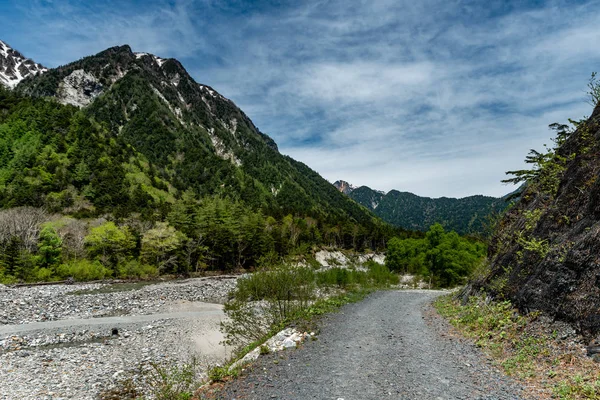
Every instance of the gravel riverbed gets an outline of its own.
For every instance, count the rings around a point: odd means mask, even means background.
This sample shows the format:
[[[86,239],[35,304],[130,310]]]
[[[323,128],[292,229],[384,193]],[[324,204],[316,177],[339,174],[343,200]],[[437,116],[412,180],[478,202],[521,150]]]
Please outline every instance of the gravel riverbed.
[[[236,277],[202,278],[135,286],[124,291],[112,291],[119,286],[100,284],[57,285],[15,288],[0,287],[0,400],[59,399],[95,399],[99,392],[110,387],[118,380],[138,369],[140,365],[152,363],[165,364],[187,362],[194,357],[201,366],[222,362],[228,356],[228,350],[220,344],[222,337],[219,331],[219,323],[224,316],[221,303],[225,301],[227,294],[235,285]],[[119,332],[113,336],[115,327]]]

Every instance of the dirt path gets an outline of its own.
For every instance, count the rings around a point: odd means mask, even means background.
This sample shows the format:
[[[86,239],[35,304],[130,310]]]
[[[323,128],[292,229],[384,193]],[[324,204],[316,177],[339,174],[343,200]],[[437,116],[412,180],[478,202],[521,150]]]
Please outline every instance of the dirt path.
[[[478,350],[468,343],[445,335],[449,327],[438,317],[434,317],[429,304],[440,293],[425,291],[389,291],[378,293],[359,303],[347,306],[324,321],[318,340],[307,342],[301,349],[286,352],[284,356],[277,354],[261,357],[247,375],[225,387],[218,397],[225,399],[323,399],[344,400],[395,399],[517,399],[526,398],[518,386],[489,367]]]

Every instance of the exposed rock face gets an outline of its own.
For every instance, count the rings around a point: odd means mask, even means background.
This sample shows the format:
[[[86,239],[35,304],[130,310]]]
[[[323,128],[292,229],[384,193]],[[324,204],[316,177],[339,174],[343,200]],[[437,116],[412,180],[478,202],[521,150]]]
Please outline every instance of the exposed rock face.
[[[79,107],[83,107],[89,105],[94,99],[96,97],[102,93],[103,86],[99,82],[92,74],[88,73],[81,69],[77,69],[67,76],[60,82],[57,94],[57,99],[64,104],[70,104]]]
[[[598,177],[600,170],[600,107],[596,107],[591,117],[567,138],[566,142],[555,151],[557,155],[565,158],[564,166],[557,170],[556,184],[554,190],[546,190],[539,181],[532,181],[525,190],[516,206],[510,209],[498,225],[498,229],[489,250],[492,271],[472,284],[474,290],[483,287],[496,296],[512,299],[519,308],[525,311],[541,310],[556,318],[570,323],[584,335],[593,336],[600,333],[600,181]]]
[[[40,74],[48,70],[46,68],[30,59],[25,58],[22,54],[12,48],[7,44],[0,40],[0,84],[13,89],[17,84],[30,75]]]
[[[350,194],[355,188],[353,185],[343,180],[337,180],[333,185],[341,192],[345,194]]]

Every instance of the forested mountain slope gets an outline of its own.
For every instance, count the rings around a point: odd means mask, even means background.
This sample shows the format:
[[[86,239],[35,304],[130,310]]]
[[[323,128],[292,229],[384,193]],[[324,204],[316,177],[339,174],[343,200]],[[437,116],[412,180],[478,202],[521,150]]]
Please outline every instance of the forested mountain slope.
[[[348,192],[348,196],[369,209],[385,221],[394,225],[405,229],[425,231],[435,223],[439,223],[448,230],[453,230],[461,234],[476,233],[482,233],[491,216],[501,212],[506,208],[507,202],[503,199],[479,195],[459,199],[453,198],[436,198],[422,197],[409,192],[402,192],[395,190],[386,193],[373,190],[365,186],[363,186]]]
[[[316,216],[349,217],[362,223],[371,223],[372,216],[340,195],[319,176],[297,162],[280,154],[273,140],[258,130],[251,121],[235,104],[207,86],[196,83],[178,61],[141,53],[134,54],[127,45],[109,49],[99,54],[49,71],[43,75],[27,79],[16,88],[17,92],[34,97],[54,97],[61,103],[85,107],[82,114],[104,131],[126,151],[138,153],[146,160],[154,182],[161,180],[170,184],[153,188],[172,194],[191,188],[200,196],[224,193],[279,215],[295,212]]]
[[[144,234],[151,231],[158,243],[173,243],[155,262],[172,271],[184,271],[203,263],[214,267],[253,266],[261,257],[274,252],[284,256],[300,247],[321,244],[361,249],[382,247],[392,234],[402,234],[338,191],[309,167],[279,153],[273,140],[261,132],[235,104],[209,87],[195,82],[177,60],[160,58],[149,54],[132,52],[129,46],[120,46],[23,80],[13,91],[0,88],[0,207],[6,209],[25,206],[41,208],[46,212],[94,221],[92,225],[108,221],[117,225],[103,225],[103,234],[111,232],[124,240],[108,251],[117,253],[108,264],[113,268],[123,259],[137,258],[148,263],[143,254]],[[12,253],[0,261],[0,268],[26,250],[27,254],[37,257],[40,243],[31,243],[26,235],[0,235],[0,240]],[[96,257],[88,246],[82,250],[76,256]],[[61,223],[50,230],[60,236],[65,224]],[[93,226],[77,230],[77,235],[88,235]]]
[[[600,107],[596,106],[590,118],[573,123],[573,128],[557,124],[550,125],[557,131],[556,147],[544,153],[532,151],[526,160],[534,167],[530,170],[514,171],[513,181],[526,181],[528,185],[516,206],[510,209],[498,225],[498,229],[489,248],[490,271],[473,282],[473,289],[483,287],[496,296],[511,299],[524,311],[542,310],[559,319],[570,322],[584,334],[594,335],[600,332],[600,179]]]

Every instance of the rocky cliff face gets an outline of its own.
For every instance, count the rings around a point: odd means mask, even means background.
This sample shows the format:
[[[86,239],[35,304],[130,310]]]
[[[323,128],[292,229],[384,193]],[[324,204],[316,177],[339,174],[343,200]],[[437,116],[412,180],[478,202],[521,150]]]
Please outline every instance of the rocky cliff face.
[[[12,48],[7,44],[0,40],[0,84],[13,89],[17,84],[30,75],[34,75],[43,73],[48,70],[41,65],[25,57],[20,53]]]
[[[337,180],[333,185],[341,192],[348,195],[349,194],[356,188],[351,184],[343,180]]]
[[[600,107],[596,107],[591,117],[579,124],[576,130],[568,135],[557,149],[540,163],[519,201],[499,222],[497,232],[489,249],[490,271],[473,282],[473,289],[484,288],[495,296],[512,299],[522,311],[541,310],[561,320],[569,322],[584,335],[593,336],[600,333],[600,178]]]

